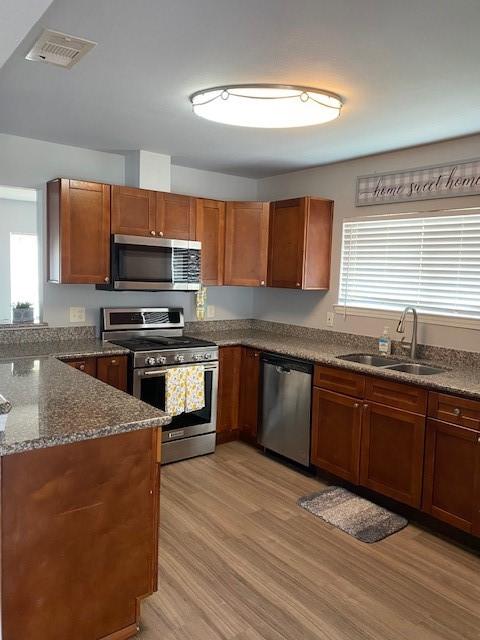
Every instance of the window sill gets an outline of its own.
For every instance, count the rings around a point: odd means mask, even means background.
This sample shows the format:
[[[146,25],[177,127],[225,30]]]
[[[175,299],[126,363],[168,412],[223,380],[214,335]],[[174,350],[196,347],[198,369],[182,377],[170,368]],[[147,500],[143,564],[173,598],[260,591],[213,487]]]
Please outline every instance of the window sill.
[[[480,319],[461,317],[430,314],[418,312],[418,322],[422,324],[427,324],[443,326],[450,326],[460,328],[465,328],[475,330],[480,330]],[[334,308],[335,313],[339,315],[366,317],[382,319],[386,319],[398,321],[402,311],[398,311],[383,309],[377,309],[358,307],[344,306],[338,303]],[[412,321],[412,315],[408,313],[407,321]]]

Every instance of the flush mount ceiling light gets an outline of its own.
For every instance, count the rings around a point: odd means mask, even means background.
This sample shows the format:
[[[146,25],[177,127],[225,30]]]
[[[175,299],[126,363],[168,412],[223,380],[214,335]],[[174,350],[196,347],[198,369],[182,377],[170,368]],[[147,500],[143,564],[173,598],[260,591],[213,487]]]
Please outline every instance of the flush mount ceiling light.
[[[340,115],[342,100],[337,94],[314,88],[288,85],[253,84],[251,85],[235,85],[216,87],[198,91],[190,96],[194,113],[206,119],[230,125],[261,128],[285,128],[318,125],[335,119]]]

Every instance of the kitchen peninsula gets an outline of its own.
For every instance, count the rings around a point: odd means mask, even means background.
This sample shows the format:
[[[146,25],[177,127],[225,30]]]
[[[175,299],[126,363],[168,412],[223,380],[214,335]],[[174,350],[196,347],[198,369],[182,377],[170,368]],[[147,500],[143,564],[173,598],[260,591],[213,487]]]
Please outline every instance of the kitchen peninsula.
[[[47,637],[51,640],[79,640],[85,638],[120,640],[133,636],[138,629],[140,599],[156,590],[160,443],[159,427],[170,422],[170,416],[52,357],[49,352],[66,359],[82,356],[89,358],[124,353],[121,349],[88,338],[79,340],[22,344],[0,344],[0,391],[5,400],[0,416],[4,430],[0,435],[2,512],[1,521],[2,637],[12,640],[34,640]],[[12,357],[14,351],[23,357]]]

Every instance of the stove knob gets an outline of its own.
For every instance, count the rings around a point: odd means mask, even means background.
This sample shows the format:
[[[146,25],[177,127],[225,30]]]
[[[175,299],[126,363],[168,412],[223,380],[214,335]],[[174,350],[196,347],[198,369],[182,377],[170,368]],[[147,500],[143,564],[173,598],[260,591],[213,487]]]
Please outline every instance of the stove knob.
[[[145,360],[145,364],[148,366],[154,366],[156,363],[156,361],[154,357],[147,357]]]
[[[206,352],[203,357],[204,357],[205,360],[209,360],[211,358],[211,354],[208,352]]]
[[[180,363],[184,362],[184,356],[182,355],[176,355],[175,358],[176,361]]]
[[[199,361],[203,359],[203,355],[199,353],[195,353],[197,354],[194,354],[193,358],[195,361]]]
[[[156,362],[157,364],[162,365],[166,364],[167,360],[168,359],[164,356],[158,356]]]

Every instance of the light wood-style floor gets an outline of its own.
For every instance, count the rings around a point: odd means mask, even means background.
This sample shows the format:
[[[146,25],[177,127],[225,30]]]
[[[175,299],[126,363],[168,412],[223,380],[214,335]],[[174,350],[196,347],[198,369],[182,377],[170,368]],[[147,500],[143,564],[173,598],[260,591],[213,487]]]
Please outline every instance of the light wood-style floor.
[[[214,455],[174,464],[162,469],[159,592],[143,603],[141,640],[371,640],[480,640],[480,557],[412,525],[383,541],[372,545],[362,543],[328,525],[296,506],[297,498],[322,487],[320,483],[265,457],[254,449],[237,442],[219,446]]]

